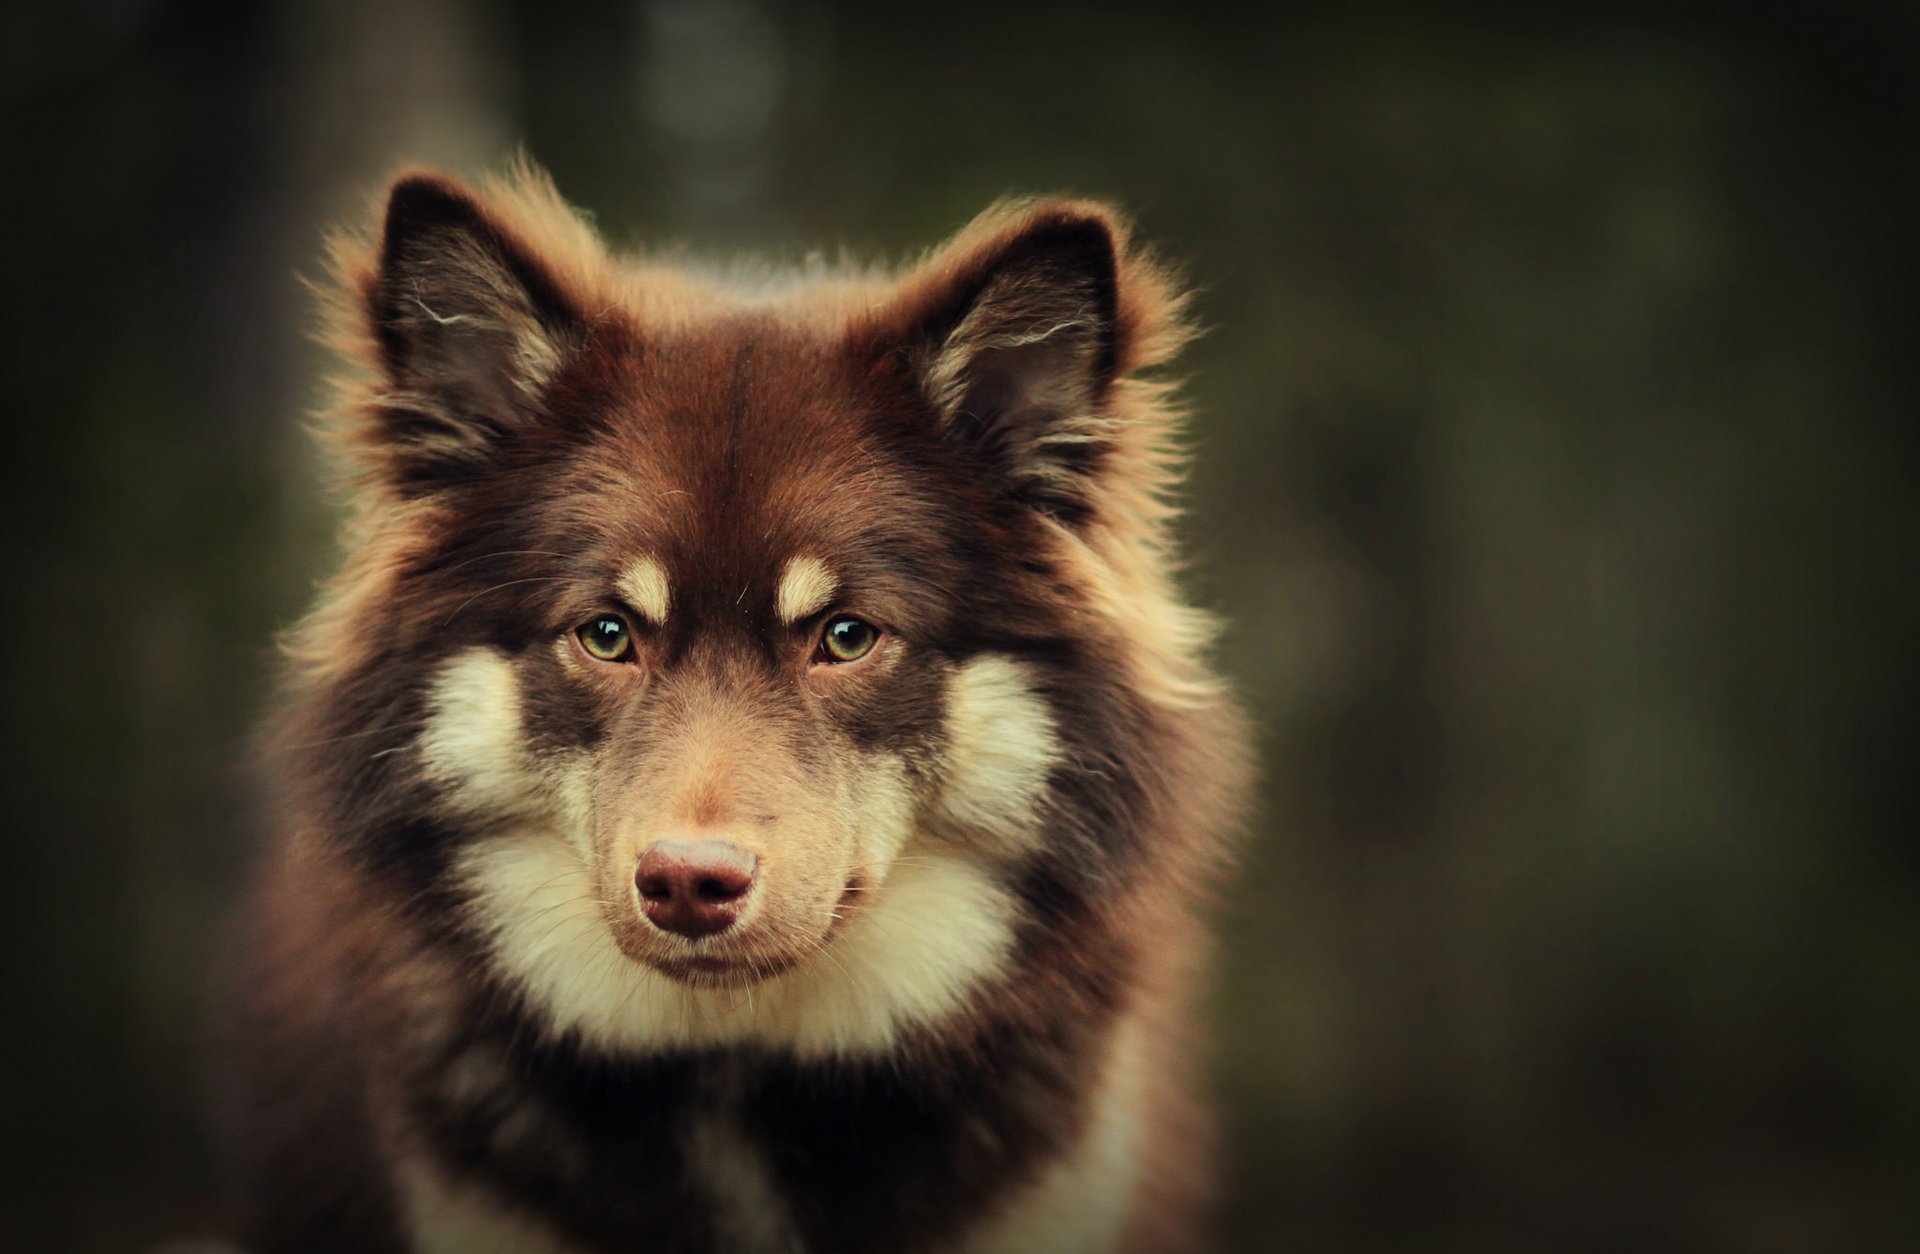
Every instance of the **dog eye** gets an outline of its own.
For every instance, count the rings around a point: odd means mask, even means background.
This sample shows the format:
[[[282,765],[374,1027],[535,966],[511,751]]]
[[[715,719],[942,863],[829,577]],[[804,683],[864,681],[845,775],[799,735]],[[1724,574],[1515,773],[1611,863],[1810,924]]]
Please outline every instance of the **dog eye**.
[[[631,631],[626,622],[617,615],[605,614],[596,617],[577,628],[575,634],[581,645],[592,658],[605,662],[616,662],[626,659],[632,651]]]
[[[856,617],[841,615],[829,620],[825,626],[820,643],[820,660],[832,663],[847,663],[857,661],[872,651],[881,634],[876,627]]]

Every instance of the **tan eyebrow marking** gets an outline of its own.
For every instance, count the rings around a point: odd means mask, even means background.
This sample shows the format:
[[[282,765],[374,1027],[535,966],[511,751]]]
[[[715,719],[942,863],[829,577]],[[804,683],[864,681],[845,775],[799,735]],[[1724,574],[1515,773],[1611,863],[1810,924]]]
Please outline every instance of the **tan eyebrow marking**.
[[[837,590],[837,579],[818,558],[804,556],[789,560],[783,572],[777,589],[776,610],[783,622],[793,624],[825,608]]]
[[[617,582],[616,587],[633,609],[656,625],[664,624],[670,604],[670,589],[664,569],[656,559],[646,557],[635,561]]]

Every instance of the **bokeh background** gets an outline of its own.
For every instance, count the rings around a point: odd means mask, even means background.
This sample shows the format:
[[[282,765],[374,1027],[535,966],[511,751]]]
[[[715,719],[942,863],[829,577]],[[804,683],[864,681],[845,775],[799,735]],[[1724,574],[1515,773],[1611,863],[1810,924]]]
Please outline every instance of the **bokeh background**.
[[[1007,190],[1065,190],[1116,197],[1197,281],[1209,334],[1192,350],[1194,592],[1231,619],[1221,656],[1259,716],[1265,777],[1255,837],[1225,896],[1215,1075],[1231,1135],[1223,1249],[1885,1251],[1920,1247],[1920,832],[1915,831],[1915,543],[1916,22],[1896,8],[1672,3],[1580,12],[1454,3],[1270,8],[838,5],[679,0],[461,6],[446,0],[167,4],[152,0],[43,0],[0,7],[0,104],[8,140],[1,664],[7,797],[1,845],[0,1248],[124,1251],[215,1229],[201,1049],[209,964],[256,837],[244,750],[273,673],[273,643],[334,559],[331,509],[300,422],[321,395],[309,297],[324,226],[354,216],[402,158],[482,171],[522,143],[616,241],[797,257],[819,245],[898,254],[935,240]]]

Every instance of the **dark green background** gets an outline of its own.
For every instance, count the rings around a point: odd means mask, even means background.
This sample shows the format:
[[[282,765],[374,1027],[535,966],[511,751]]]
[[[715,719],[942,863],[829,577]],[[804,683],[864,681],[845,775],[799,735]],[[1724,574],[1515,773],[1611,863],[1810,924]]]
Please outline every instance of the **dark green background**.
[[[1915,22],[1862,6],[1647,6],[1587,14],[1457,4],[1257,10],[647,3],[460,7],[446,0],[208,6],[44,1],[0,8],[0,103],[7,125],[3,685],[7,813],[0,867],[5,1023],[0,1242],[7,1250],[129,1249],[211,1228],[199,1054],[209,962],[255,835],[243,753],[273,667],[272,644],[332,561],[329,512],[300,419],[322,395],[299,273],[316,274],[322,227],[354,212],[400,158],[483,170],[521,141],[615,240],[795,257],[819,245],[896,253],[934,241],[1004,191],[1068,189],[1118,199],[1198,282],[1208,335],[1192,350],[1194,591],[1232,621],[1220,656],[1258,713],[1265,772],[1257,835],[1224,896],[1216,1078],[1231,1131],[1230,1249],[1861,1251],[1920,1247],[1920,862],[1913,821],[1915,741]]]

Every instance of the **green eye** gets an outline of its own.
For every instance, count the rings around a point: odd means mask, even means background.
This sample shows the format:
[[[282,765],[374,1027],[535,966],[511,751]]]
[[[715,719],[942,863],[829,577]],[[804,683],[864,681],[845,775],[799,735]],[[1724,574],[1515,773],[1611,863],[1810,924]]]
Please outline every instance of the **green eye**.
[[[820,646],[821,660],[833,663],[847,663],[856,661],[871,653],[881,634],[876,627],[858,618],[843,615],[831,619],[824,628]]]
[[[624,620],[614,615],[600,615],[576,629],[576,636],[589,656],[602,662],[616,662],[625,659],[632,651],[631,631]]]

